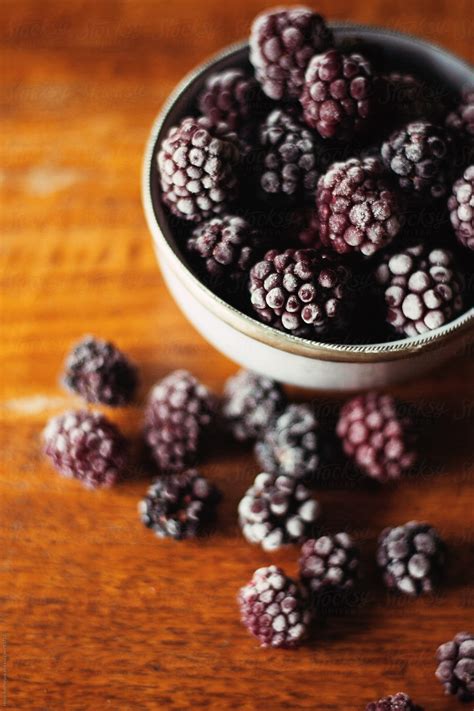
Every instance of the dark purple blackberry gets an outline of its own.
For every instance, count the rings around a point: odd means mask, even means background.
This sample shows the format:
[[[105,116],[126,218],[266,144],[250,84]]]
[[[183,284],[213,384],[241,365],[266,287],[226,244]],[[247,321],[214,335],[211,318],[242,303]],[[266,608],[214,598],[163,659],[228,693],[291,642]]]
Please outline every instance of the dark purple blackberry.
[[[247,541],[254,544],[260,544],[264,550],[268,551],[277,549],[285,545],[302,542],[314,534],[315,523],[319,515],[319,503],[312,498],[310,492],[304,485],[293,478],[278,474],[260,473],[255,479],[254,484],[246,491],[238,506],[239,521],[243,534]]]
[[[345,403],[341,410],[336,429],[345,453],[363,473],[381,482],[396,480],[412,468],[418,458],[414,445],[415,439],[414,424],[410,416],[403,413],[401,405],[391,396],[371,392],[364,395],[359,395]]]
[[[461,245],[473,251],[474,251],[474,165],[470,165],[459,179],[455,181],[452,189],[452,193],[448,201],[448,208],[450,212],[450,220],[457,238]]]
[[[377,701],[369,703],[366,707],[366,711],[424,711],[422,707],[414,703],[407,694],[400,692],[394,695],[385,697]]]
[[[178,125],[171,128],[162,142],[157,157],[157,163],[161,181],[162,199],[174,214],[186,220],[200,221],[217,213],[222,213],[237,195],[237,167],[240,160],[241,150],[236,134],[231,132],[226,124],[212,125],[210,121],[203,117],[199,118],[185,117]]]
[[[192,538],[206,531],[215,518],[215,511],[220,495],[216,487],[212,484],[196,470],[190,469],[182,472],[157,479],[148,490],[146,497],[139,503],[139,513],[142,521],[146,527],[151,528],[159,538],[170,537],[179,540]]]
[[[249,583],[240,590],[238,597],[242,624],[260,641],[261,647],[292,648],[298,646],[306,638],[311,616],[300,591],[295,582],[285,575],[282,569],[272,565],[257,569]]]
[[[340,590],[345,590],[353,587],[359,576],[359,553],[350,535],[346,533],[340,533],[333,535],[327,535],[314,539],[307,540],[302,546],[299,562],[300,578],[303,585],[313,593],[320,593],[327,589]]]
[[[451,138],[443,128],[425,121],[411,122],[403,128],[392,133],[388,140],[382,144],[381,154],[386,167],[397,181],[401,189],[411,196],[438,198],[445,196],[447,192],[449,180],[449,169],[453,151]]]
[[[222,217],[215,217],[200,224],[194,229],[192,236],[187,243],[188,252],[196,255],[202,260],[207,279],[211,286],[230,294],[239,291],[248,280],[248,274],[251,267],[255,262],[263,241],[261,236],[244,218],[234,215],[226,215]]]
[[[402,221],[402,206],[399,197],[387,181],[383,168],[379,160],[371,158],[359,159],[353,158],[343,162],[337,162],[319,179],[316,199],[319,221],[320,238],[323,244],[342,254],[358,252],[365,256],[370,256],[390,243],[400,230]]]
[[[388,322],[398,333],[408,336],[414,336],[443,326],[463,311],[463,298],[464,284],[462,276],[455,264],[453,256],[450,251],[443,249],[434,249],[418,244],[401,252],[386,256],[377,269],[375,275],[377,283],[382,287],[386,305],[386,317]]]
[[[464,92],[458,105],[455,110],[449,113],[446,118],[445,124],[447,128],[455,132],[461,141],[468,143],[466,144],[474,145],[474,88]]]
[[[224,122],[233,132],[247,131],[249,124],[255,123],[261,117],[265,107],[266,101],[261,91],[260,85],[255,78],[250,76],[244,71],[238,68],[232,68],[212,75],[208,78],[198,101],[199,109],[203,115],[207,117],[214,127]]]
[[[349,271],[329,254],[312,249],[288,249],[283,252],[274,249],[267,252],[263,260],[254,265],[250,273],[250,295],[253,308],[261,320],[281,330],[306,337],[341,332],[345,324],[351,302],[348,289]]]
[[[137,370],[127,357],[110,342],[87,336],[74,346],[66,361],[63,382],[68,389],[84,398],[89,403],[100,403],[111,406],[122,406],[128,404],[133,398],[137,384]]]
[[[69,411],[60,416],[52,417],[44,431],[44,451],[55,467],[64,477],[78,479],[83,486],[89,489],[106,488],[115,484],[118,479],[123,477],[127,461],[126,452],[126,440],[116,426],[99,413],[86,411]]]
[[[474,700],[474,634],[467,632],[459,632],[452,641],[443,644],[437,649],[436,657],[439,664],[436,670],[436,676],[445,688],[445,693],[456,696],[460,701],[467,702]]]
[[[145,439],[161,472],[178,472],[195,461],[201,442],[203,432],[209,427],[212,422],[216,408],[216,400],[209,390],[187,371],[177,370],[168,375],[152,389],[145,413]]]
[[[333,37],[323,18],[308,8],[302,7],[287,8],[278,8],[264,12],[256,17],[252,25],[250,39],[250,60],[255,69],[256,76],[266,95],[272,99],[278,100],[297,99],[303,88],[305,70],[312,56],[325,50],[333,44]]]
[[[372,69],[369,61],[360,54],[344,54],[336,49],[329,49],[326,53],[314,56],[309,63],[305,75],[304,87],[300,99],[303,110],[303,117],[307,125],[316,130],[322,138],[341,139],[347,140],[356,133],[360,133],[367,128],[373,109],[373,98],[374,90]]]
[[[269,427],[261,441],[257,442],[255,449],[257,459],[263,470],[272,473],[278,473],[299,479],[313,478],[318,468],[320,461],[321,442],[319,421],[312,407],[306,404],[291,404],[283,412]]]
[[[259,168],[259,177],[260,187],[265,196],[271,196],[279,199],[283,198],[287,201],[293,201],[300,197],[312,197],[315,191],[319,174],[317,163],[317,146],[315,137],[309,129],[299,122],[297,118],[289,113],[278,109],[271,112],[261,126],[259,135],[261,155],[261,164]]]
[[[262,436],[269,425],[278,415],[286,405],[286,397],[280,385],[269,378],[249,371],[242,370],[226,381],[222,411],[225,421],[235,438],[240,441],[252,440]]]
[[[377,562],[382,571],[385,584],[390,589],[407,595],[416,596],[423,593],[432,593],[440,578],[444,564],[445,545],[435,529],[428,524],[415,521],[410,522],[393,528],[387,528],[383,530],[379,538],[377,556]]]

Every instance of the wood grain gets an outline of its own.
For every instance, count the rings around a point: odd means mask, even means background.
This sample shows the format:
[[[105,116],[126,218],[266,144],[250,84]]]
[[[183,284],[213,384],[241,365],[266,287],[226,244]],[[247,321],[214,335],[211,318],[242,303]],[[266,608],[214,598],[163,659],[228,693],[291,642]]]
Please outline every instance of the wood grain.
[[[49,416],[78,403],[60,390],[57,379],[70,342],[88,331],[114,340],[140,364],[142,376],[141,400],[153,382],[175,367],[186,367],[218,391],[235,366],[211,349],[186,322],[167,293],[155,263],[140,204],[139,177],[142,150],[153,117],[178,78],[213,51],[245,35],[252,16],[269,3],[253,0],[222,4],[219,0],[132,1],[93,0],[5,0],[0,5],[1,71],[1,233],[2,339],[1,348],[0,614],[1,655],[0,707],[38,711],[111,709],[115,711],[199,708],[253,710],[313,709],[355,711],[377,696],[404,689],[429,711],[457,709],[456,702],[444,698],[433,676],[435,647],[474,622],[472,503],[474,419],[474,364],[471,352],[441,371],[395,391],[423,409],[425,434],[423,475],[382,491],[347,479],[315,492],[324,509],[326,530],[350,529],[364,547],[365,582],[352,609],[316,626],[314,641],[296,652],[261,651],[239,624],[234,595],[256,567],[273,560],[295,573],[296,550],[269,555],[244,543],[236,527],[236,503],[258,470],[250,452],[227,441],[216,441],[201,467],[224,491],[218,533],[198,543],[158,542],[137,520],[136,507],[151,474],[137,467],[128,482],[107,493],[89,493],[55,475],[39,453],[41,429]],[[439,528],[452,550],[447,582],[436,597],[409,602],[386,596],[372,563],[376,537],[382,527],[414,518],[427,519]],[[473,28],[470,0],[375,1],[322,0],[317,7],[330,17],[395,27],[424,36],[472,60]],[[140,437],[140,405],[111,415],[136,443]]]

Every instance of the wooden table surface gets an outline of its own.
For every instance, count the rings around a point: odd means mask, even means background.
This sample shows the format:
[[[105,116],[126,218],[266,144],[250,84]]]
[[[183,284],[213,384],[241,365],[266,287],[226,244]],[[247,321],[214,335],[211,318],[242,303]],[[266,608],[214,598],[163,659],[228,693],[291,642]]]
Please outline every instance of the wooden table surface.
[[[114,340],[141,365],[141,402],[154,382],[176,367],[186,367],[218,392],[235,367],[200,338],[174,305],[157,270],[140,203],[139,175],[143,148],[154,115],[179,78],[213,51],[245,35],[252,16],[269,3],[257,0],[223,3],[219,0],[55,0],[3,0],[0,4],[1,68],[1,235],[2,337],[0,348],[1,395],[0,570],[0,707],[33,711],[192,709],[307,709],[355,711],[382,694],[405,690],[429,711],[447,711],[459,705],[444,696],[433,677],[435,648],[461,629],[474,626],[472,497],[474,420],[474,367],[472,352],[426,378],[399,388],[395,392],[420,406],[425,416],[424,475],[383,490],[364,485],[333,486],[315,492],[324,509],[326,530],[351,530],[363,546],[365,579],[357,605],[317,626],[314,641],[295,652],[260,650],[239,623],[234,594],[257,567],[272,561],[295,573],[296,550],[269,555],[243,541],[236,524],[236,504],[258,470],[251,453],[226,442],[217,442],[201,467],[224,491],[218,533],[198,543],[159,542],[137,519],[136,507],[151,474],[141,471],[111,492],[90,493],[56,475],[40,454],[40,433],[49,416],[79,403],[61,390],[57,382],[64,356],[73,340],[88,332]],[[377,533],[384,527],[412,519],[429,519],[447,539],[451,552],[447,581],[435,597],[413,601],[387,596],[372,563]],[[471,0],[379,1],[322,0],[317,8],[329,17],[396,27],[430,39],[472,61],[473,31]],[[111,414],[135,442],[140,438],[140,405]]]

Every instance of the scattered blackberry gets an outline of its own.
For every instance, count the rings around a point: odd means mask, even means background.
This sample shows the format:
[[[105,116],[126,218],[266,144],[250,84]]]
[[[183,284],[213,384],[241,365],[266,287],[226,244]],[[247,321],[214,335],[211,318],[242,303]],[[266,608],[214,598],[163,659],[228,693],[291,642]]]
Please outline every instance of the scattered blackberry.
[[[474,701],[474,634],[466,632],[461,632],[455,635],[453,640],[442,645],[438,648],[436,656],[439,664],[436,670],[436,676],[443,685],[447,694],[455,695],[460,700],[465,702]]]
[[[359,570],[359,553],[351,537],[346,533],[339,533],[334,535],[327,535],[308,540],[303,544],[299,561],[300,577],[303,584],[313,593],[319,593],[328,588],[341,590],[353,587],[358,578]]]
[[[446,126],[457,134],[461,141],[468,143],[466,144],[474,145],[474,88],[464,92],[458,105],[454,111],[450,112],[446,118]]]
[[[464,286],[463,279],[454,262],[453,256],[449,250],[441,249],[434,249],[418,244],[401,252],[386,256],[377,269],[375,275],[377,282],[383,289],[387,310],[386,317],[389,324],[399,333],[408,336],[413,336],[430,331],[447,323],[463,310],[463,294]]]
[[[238,68],[233,68],[211,75],[208,79],[198,101],[199,109],[203,115],[207,117],[214,127],[224,122],[232,131],[238,132],[245,129],[262,115],[266,103],[259,84],[255,78],[248,76],[246,72]]]
[[[186,466],[194,462],[200,445],[203,432],[212,422],[216,406],[215,397],[195,377],[185,370],[175,370],[152,388],[145,414],[145,439],[160,470],[164,472],[175,472],[183,470]]]
[[[344,54],[336,49],[329,49],[326,53],[314,56],[309,63],[305,75],[304,87],[300,98],[305,122],[319,133],[322,138],[341,139],[348,140],[354,133],[361,133],[367,126],[373,110],[373,102],[372,97],[374,92],[372,68],[369,61],[360,54]]]
[[[226,215],[222,217],[215,217],[197,225],[187,243],[188,250],[202,259],[207,277],[213,287],[220,289],[229,294],[239,291],[248,280],[249,269],[256,260],[259,249],[262,243],[262,239],[257,230],[253,229],[249,223],[241,217],[233,215]]]
[[[277,474],[260,473],[256,478],[253,485],[246,491],[238,506],[239,522],[244,536],[250,543],[260,544],[265,551],[273,550],[292,543],[301,543],[314,533],[315,523],[319,515],[319,503],[311,498],[310,491],[300,482],[290,477]]]
[[[423,711],[423,708],[414,703],[407,694],[400,692],[394,695],[382,698],[378,701],[369,703],[366,707],[366,711]]]
[[[260,642],[262,647],[273,647],[290,648],[298,646],[306,637],[311,616],[300,591],[297,585],[278,567],[272,565],[257,569],[249,583],[240,590],[238,597],[242,623]]]
[[[365,256],[370,256],[391,242],[400,230],[402,219],[402,206],[397,194],[388,183],[381,164],[379,160],[371,158],[359,159],[353,158],[343,162],[336,162],[319,180],[316,201],[318,211],[320,238],[323,244],[342,254],[358,252]]]
[[[320,441],[319,422],[312,407],[306,404],[290,404],[267,430],[262,440],[256,443],[255,451],[257,459],[263,470],[273,473],[280,473],[297,479],[312,478],[316,473],[320,460],[321,441]]]
[[[279,8],[264,12],[256,17],[252,25],[250,39],[250,60],[255,69],[256,76],[267,96],[276,100],[298,99],[303,86],[305,70],[312,56],[327,49],[333,42],[332,34],[321,16],[304,7],[295,7],[287,9]]]
[[[286,405],[286,397],[280,385],[269,378],[249,371],[241,370],[235,375],[228,379],[225,385],[222,413],[229,428],[236,439],[240,441],[252,440],[261,437],[269,425],[278,415]]]
[[[250,293],[252,306],[261,320],[279,329],[288,331],[294,335],[311,336],[342,332],[351,305],[348,291],[349,271],[329,254],[312,249],[288,249],[283,252],[274,249],[267,252],[263,260],[254,265],[250,273]]]
[[[199,118],[185,117],[178,125],[171,128],[162,143],[157,156],[157,162],[161,180],[162,198],[174,214],[186,220],[198,221],[224,211],[237,195],[237,178],[236,171],[240,158],[240,145],[235,133],[230,132],[226,124],[212,125],[208,119],[203,117]]]
[[[293,201],[298,197],[312,197],[316,188],[318,178],[317,155],[317,146],[315,138],[311,131],[298,121],[296,117],[287,112],[277,109],[270,113],[260,128],[261,167],[259,169],[260,188],[266,196],[271,196],[288,201]]]
[[[139,512],[141,519],[145,526],[152,529],[159,538],[170,537],[180,540],[192,538],[204,532],[209,525],[214,520],[216,505],[220,497],[218,490],[204,477],[199,474],[197,470],[191,469],[179,473],[157,479],[148,490],[146,497],[139,503]]]
[[[125,474],[126,460],[126,440],[116,426],[99,413],[84,411],[70,411],[50,419],[44,431],[44,451],[58,471],[65,477],[78,479],[87,489],[105,488],[111,486]]]
[[[399,478],[413,467],[417,459],[417,455],[414,445],[414,425],[410,416],[402,412],[400,404],[391,396],[373,392],[353,398],[345,403],[340,413],[336,429],[346,455],[367,475],[382,482],[386,482]]]
[[[447,192],[449,166],[452,155],[452,140],[443,128],[425,121],[408,123],[404,128],[394,132],[382,146],[381,153],[384,162],[387,168],[396,179],[400,188],[411,196],[439,198],[445,196]]]
[[[435,529],[428,524],[412,521],[404,525],[384,529],[379,538],[377,557],[377,563],[382,570],[385,583],[388,588],[413,596],[423,593],[433,592],[434,588],[440,577],[444,563],[444,544]]]
[[[464,172],[462,177],[455,181],[452,189],[452,193],[448,201],[448,208],[450,212],[450,220],[457,238],[460,243],[465,247],[474,251],[474,165],[470,165]]]
[[[133,398],[137,384],[137,372],[135,367],[122,352],[109,342],[88,336],[74,346],[66,361],[63,382],[68,389],[76,393],[91,403],[100,403],[111,406],[120,406],[128,404]]]

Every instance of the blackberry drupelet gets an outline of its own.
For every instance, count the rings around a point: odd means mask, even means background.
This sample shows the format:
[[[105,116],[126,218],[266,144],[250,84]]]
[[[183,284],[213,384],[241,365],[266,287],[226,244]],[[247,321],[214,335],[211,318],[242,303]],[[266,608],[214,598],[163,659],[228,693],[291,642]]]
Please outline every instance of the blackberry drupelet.
[[[306,606],[305,601],[296,583],[292,580],[278,567],[273,565],[257,569],[249,583],[240,590],[238,597],[242,624],[260,641],[261,647],[292,648],[300,645],[307,635],[311,615]]]
[[[266,103],[259,84],[255,78],[250,76],[240,68],[232,68],[212,75],[208,78],[198,101],[200,112],[215,126],[224,123],[234,132],[245,131],[262,116]]]
[[[256,17],[252,25],[250,39],[250,60],[255,69],[256,76],[267,96],[275,100],[297,99],[302,91],[305,71],[309,61],[313,55],[323,51],[333,44],[333,37],[323,18],[306,7],[295,7],[290,9],[278,8],[264,12]]]
[[[423,708],[415,704],[408,695],[402,692],[397,693],[397,694],[385,697],[378,701],[369,703],[366,707],[366,711],[424,711]]]
[[[139,503],[139,512],[141,519],[145,526],[152,529],[159,538],[170,537],[179,540],[192,538],[206,531],[215,518],[215,511],[220,495],[216,487],[196,470],[190,469],[182,472],[157,479],[148,490],[146,497]]]
[[[396,527],[384,529],[379,538],[377,557],[377,562],[382,571],[385,584],[389,589],[413,596],[432,592],[440,578],[444,564],[445,550],[444,543],[434,528],[428,524],[412,521]]]
[[[270,551],[292,543],[300,543],[314,534],[315,523],[319,515],[319,503],[312,498],[310,491],[300,482],[290,477],[277,474],[260,473],[255,479],[253,484],[244,495],[238,506],[239,521],[244,537],[251,543],[261,545],[264,550]]]
[[[327,589],[344,590],[353,587],[359,576],[359,553],[350,535],[344,532],[333,535],[325,535],[315,539],[307,540],[302,546],[299,560],[300,580],[311,593],[320,593]]]
[[[474,701],[474,634],[467,632],[459,632],[452,641],[442,644],[438,649],[436,655],[438,666],[436,670],[436,676],[443,685],[447,694],[455,695],[460,700],[464,702]]]
[[[462,176],[456,180],[453,186],[451,195],[448,200],[448,207],[450,214],[450,219],[456,236],[460,244],[474,252],[474,165],[470,165],[464,172]]]
[[[45,454],[49,457],[57,470],[65,477],[77,479],[85,487],[89,489],[106,488],[111,486],[124,476],[127,461],[126,452],[126,440],[116,426],[99,413],[86,411],[70,411],[59,416],[53,417],[48,423],[43,433]]]
[[[454,261],[452,253],[445,249],[432,249],[421,244],[417,244],[402,251],[385,257],[376,270],[375,277],[378,284],[382,289],[386,307],[386,320],[396,332],[408,336],[412,336],[427,332],[447,323],[463,310],[464,302],[464,280]]]

